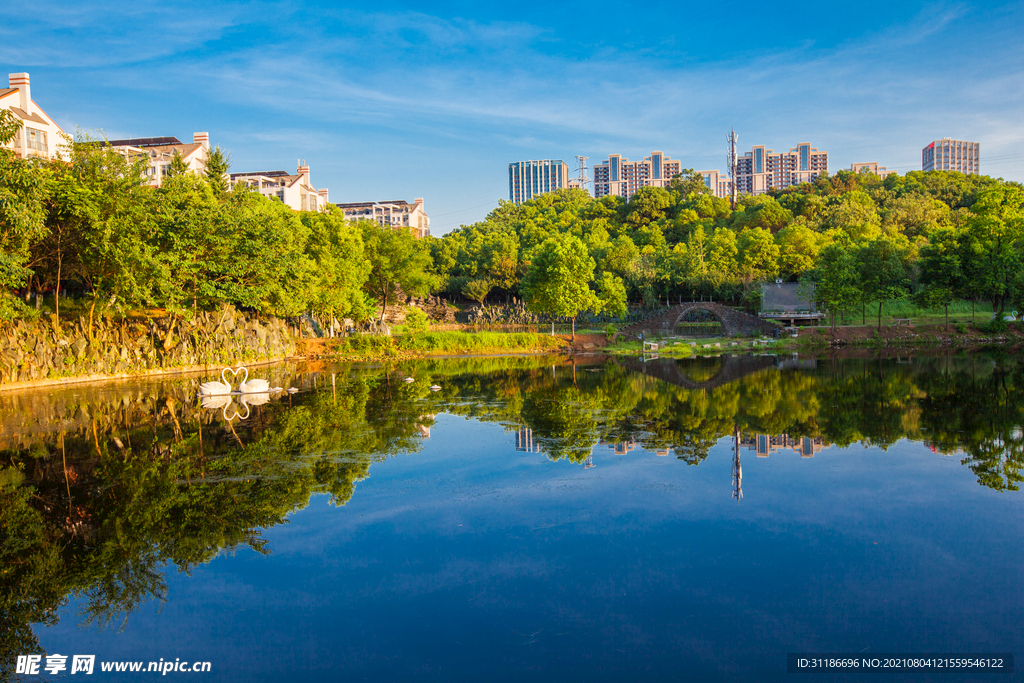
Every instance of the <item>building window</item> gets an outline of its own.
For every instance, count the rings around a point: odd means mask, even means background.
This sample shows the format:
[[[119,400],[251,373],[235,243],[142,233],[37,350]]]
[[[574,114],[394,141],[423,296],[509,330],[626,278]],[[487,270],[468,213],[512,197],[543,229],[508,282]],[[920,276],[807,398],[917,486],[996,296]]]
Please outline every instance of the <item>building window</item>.
[[[27,128],[26,131],[27,144],[28,148],[43,153],[47,153],[47,144],[46,133],[47,132],[35,129]]]

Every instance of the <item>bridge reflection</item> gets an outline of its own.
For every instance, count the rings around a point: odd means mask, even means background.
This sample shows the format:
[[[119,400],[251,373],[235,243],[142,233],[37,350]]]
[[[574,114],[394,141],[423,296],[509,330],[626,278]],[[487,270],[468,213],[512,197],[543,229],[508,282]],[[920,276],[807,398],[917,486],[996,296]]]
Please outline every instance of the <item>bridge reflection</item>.
[[[775,355],[725,355],[712,359],[681,359],[661,358],[647,361],[631,358],[616,359],[616,363],[625,368],[690,390],[707,389],[714,389],[738,380],[745,376],[767,369],[786,369],[794,363],[801,364],[811,363],[812,368],[814,361],[785,360]],[[693,378],[693,374],[704,375],[710,369],[716,373],[709,378]]]

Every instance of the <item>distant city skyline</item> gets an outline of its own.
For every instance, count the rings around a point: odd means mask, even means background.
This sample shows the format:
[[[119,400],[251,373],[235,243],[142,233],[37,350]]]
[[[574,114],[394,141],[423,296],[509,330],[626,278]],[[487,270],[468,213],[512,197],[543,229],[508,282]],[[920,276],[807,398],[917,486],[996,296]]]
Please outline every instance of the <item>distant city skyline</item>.
[[[1024,52],[1019,47],[1024,8],[1020,3],[863,2],[856,13],[824,3],[777,6],[740,2],[726,15],[713,6],[649,5],[641,12],[602,11],[600,3],[583,14],[571,6],[522,7],[498,3],[446,3],[429,9],[395,2],[370,11],[355,5],[317,8],[312,22],[307,5],[281,3],[264,12],[247,3],[59,3],[42,0],[28,14],[18,5],[0,8],[0,69],[31,74],[33,99],[66,131],[102,129],[110,139],[173,136],[186,141],[198,129],[232,153],[232,172],[293,168],[296,158],[306,159],[334,203],[356,202],[378,197],[424,197],[431,207],[431,233],[438,235],[481,218],[508,194],[508,162],[529,159],[606,159],[611,153],[638,160],[659,149],[686,168],[725,170],[725,135],[734,126],[743,151],[758,145],[783,151],[806,139],[829,152],[830,173],[859,162],[874,162],[900,173],[921,168],[921,148],[944,137],[981,143],[983,173],[1024,182]]]

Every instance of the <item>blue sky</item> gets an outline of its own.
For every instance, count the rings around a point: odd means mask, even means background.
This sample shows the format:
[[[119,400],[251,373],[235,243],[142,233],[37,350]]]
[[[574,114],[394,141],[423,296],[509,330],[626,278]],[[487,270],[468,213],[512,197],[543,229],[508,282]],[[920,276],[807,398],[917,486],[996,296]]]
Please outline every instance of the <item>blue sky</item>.
[[[231,152],[234,170],[291,170],[305,158],[316,187],[328,187],[333,202],[424,198],[435,235],[481,218],[507,193],[507,164],[514,160],[562,158],[575,169],[574,154],[588,155],[592,164],[615,152],[636,159],[658,149],[696,169],[724,169],[725,134],[735,126],[742,150],[759,143],[781,151],[805,140],[829,152],[832,172],[858,161],[876,161],[903,172],[920,168],[922,146],[944,135],[982,142],[982,172],[1024,182],[1024,3],[879,2],[839,3],[565,3],[456,2],[426,6],[387,2],[370,6],[274,3],[77,2],[38,2],[0,7],[0,66],[32,74],[33,99],[66,129],[99,129],[111,138],[173,135],[186,142],[198,130]]]

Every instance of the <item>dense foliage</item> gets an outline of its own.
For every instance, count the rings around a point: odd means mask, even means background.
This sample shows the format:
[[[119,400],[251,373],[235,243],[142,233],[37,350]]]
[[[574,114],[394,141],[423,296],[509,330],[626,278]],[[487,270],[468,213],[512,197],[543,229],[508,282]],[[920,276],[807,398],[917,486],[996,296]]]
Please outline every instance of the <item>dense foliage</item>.
[[[818,303],[834,314],[858,310],[866,321],[869,306],[879,321],[884,302],[909,297],[931,309],[959,299],[990,302],[998,317],[1011,308],[1024,309],[1024,188],[1014,182],[953,172],[910,172],[904,176],[845,173],[765,195],[740,197],[737,207],[710,195],[700,176],[688,170],[667,188],[643,187],[628,202],[612,195],[595,200],[582,190],[564,190],[539,196],[519,206],[503,201],[483,221],[419,241],[407,231],[385,229],[372,222],[347,222],[340,211],[297,212],[242,185],[230,191],[223,182],[230,156],[215,149],[207,175],[188,173],[179,159],[158,189],[140,181],[144,161],[133,160],[93,139],[68,141],[64,161],[19,160],[7,149],[0,154],[0,320],[28,312],[13,293],[70,291],[89,302],[89,311],[110,314],[156,306],[179,316],[226,302],[276,316],[310,312],[323,317],[370,319],[404,295],[443,291],[483,302],[489,295],[522,297],[536,313],[573,318],[583,312],[621,316],[629,300],[647,305],[703,297],[756,307],[762,282],[778,278],[815,283]],[[16,120],[0,119],[0,142],[18,132]]]
[[[623,297],[648,304],[704,297],[754,305],[758,302],[760,282],[776,279],[815,281],[820,304],[835,312],[864,308],[914,294],[926,307],[939,307],[956,298],[990,301],[998,311],[1024,303],[1024,191],[1018,183],[953,172],[910,172],[904,176],[845,173],[762,196],[741,196],[734,211],[727,201],[710,195],[700,176],[688,171],[668,188],[643,187],[627,202],[612,195],[595,200],[579,189],[544,194],[518,206],[503,201],[485,220],[430,240],[435,269],[451,294],[481,289],[481,280],[498,292],[524,295],[554,312],[553,299],[582,302],[586,297],[578,291],[569,297],[556,277],[543,277],[553,291],[537,293],[537,274],[551,271],[551,250],[582,244],[593,268],[577,267],[576,280],[588,283],[593,294],[588,307],[596,312],[610,301],[614,311]],[[622,295],[608,294],[615,287],[623,289]]]
[[[230,157],[218,147],[204,176],[193,174],[177,159],[158,189],[140,181],[146,160],[136,161],[96,140],[83,136],[66,143],[64,160],[17,159],[11,151],[0,149],[0,292],[0,319],[30,313],[13,293],[55,293],[54,310],[60,315],[60,292],[67,291],[88,302],[89,313],[122,314],[156,306],[179,316],[229,303],[266,314],[293,315],[306,311],[325,317],[365,319],[373,315],[375,305],[393,302],[398,287],[407,293],[426,294],[434,285],[428,248],[405,231],[386,230],[372,222],[349,222],[336,207],[320,212],[297,212],[243,184],[228,192],[224,179]],[[0,119],[0,136],[14,134],[17,124]]]

